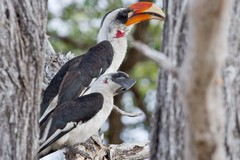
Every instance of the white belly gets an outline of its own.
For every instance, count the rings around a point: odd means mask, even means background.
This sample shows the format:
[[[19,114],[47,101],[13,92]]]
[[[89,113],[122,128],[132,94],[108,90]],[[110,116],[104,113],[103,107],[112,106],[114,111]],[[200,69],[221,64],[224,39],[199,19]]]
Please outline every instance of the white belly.
[[[74,145],[74,144],[83,142],[85,141],[93,135],[98,133],[99,129],[101,128],[103,124],[107,119],[111,112],[113,107],[113,98],[111,98],[111,100],[107,102],[104,102],[104,108],[103,108],[90,120],[84,123],[80,124],[74,129],[68,133],[70,135],[67,142],[66,143],[70,145]]]
[[[77,127],[73,129],[62,137],[60,138],[51,145],[42,151],[39,155],[44,154],[51,150],[56,150],[60,148],[63,144],[72,145],[79,143],[81,143],[85,141],[89,138],[95,134],[97,134],[99,130],[107,119],[111,112],[113,108],[113,96],[110,97],[106,98],[105,98],[103,107],[93,118],[88,121],[84,123],[80,123]]]

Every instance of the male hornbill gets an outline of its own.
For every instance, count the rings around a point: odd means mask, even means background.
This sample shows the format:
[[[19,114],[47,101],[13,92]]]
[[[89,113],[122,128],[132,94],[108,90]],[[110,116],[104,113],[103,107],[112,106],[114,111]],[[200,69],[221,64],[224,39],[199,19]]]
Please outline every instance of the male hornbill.
[[[120,8],[112,11],[106,14],[103,19],[101,25],[97,39],[99,43],[95,46],[91,48],[86,54],[76,57],[65,64],[58,72],[53,78],[43,94],[43,98],[41,104],[41,113],[40,124],[49,116],[50,112],[54,109],[56,105],[51,103],[54,98],[58,98],[57,103],[60,104],[78,97],[80,95],[87,89],[96,78],[102,74],[110,73],[117,71],[121,64],[125,56],[127,48],[127,35],[131,29],[134,24],[147,20],[152,19],[156,19],[163,20],[165,16],[162,10],[153,4],[149,2],[138,2],[126,8]]]
[[[63,103],[55,108],[54,112],[44,121],[40,128],[40,137],[46,140],[40,145],[39,156],[41,157],[54,151],[60,148],[64,145],[72,145],[86,141],[89,138],[93,135],[98,133],[98,131],[101,127],[108,117],[114,106],[113,101],[113,96],[120,93],[125,91],[132,87],[136,81],[129,78],[127,74],[123,72],[115,72],[102,75],[92,84],[92,90],[90,94],[84,95],[73,100]]]

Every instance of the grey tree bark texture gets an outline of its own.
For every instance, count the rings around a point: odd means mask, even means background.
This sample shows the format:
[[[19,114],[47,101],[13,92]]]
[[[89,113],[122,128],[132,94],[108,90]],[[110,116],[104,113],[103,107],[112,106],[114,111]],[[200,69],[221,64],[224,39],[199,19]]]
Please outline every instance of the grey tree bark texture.
[[[0,56],[0,130],[1,135],[0,138],[0,159],[7,160],[30,160],[37,159],[39,126],[38,126],[40,97],[41,91],[42,76],[44,53],[44,44],[46,32],[47,10],[47,0],[42,1],[34,0],[0,0]]]
[[[159,78],[156,108],[153,115],[151,127],[151,154],[150,152],[151,159],[179,159],[186,159],[184,156],[184,151],[187,147],[184,142],[186,141],[186,126],[185,122],[186,116],[184,115],[182,105],[179,99],[178,80],[172,74],[160,69]],[[226,58],[226,65],[222,71],[223,75],[223,81],[218,81],[219,84],[223,83],[222,86],[224,106],[224,117],[220,118],[225,118],[224,129],[224,147],[226,154],[226,160],[235,160],[240,159],[240,124],[240,94],[240,81],[239,77],[240,69],[239,57],[240,45],[240,2],[237,0],[233,0],[233,4],[230,9],[231,11],[231,19],[228,38],[228,55]],[[187,47],[186,38],[189,34],[188,25],[187,21],[189,18],[186,12],[188,9],[188,0],[182,1],[164,1],[167,14],[167,18],[165,24],[163,39],[163,46],[162,51],[179,67],[183,61],[185,53],[187,52]],[[186,72],[186,76],[188,76]]]
[[[229,32],[228,43],[228,47],[229,55],[227,56],[226,63],[225,67],[223,71],[224,89],[224,95],[225,117],[225,135],[224,133],[225,138],[224,140],[227,160],[236,160],[240,159],[240,26],[240,0],[233,0],[233,4],[231,10],[231,18]]]
[[[183,153],[185,137],[184,134],[185,127],[183,110],[178,95],[178,82],[177,77],[167,71],[160,69],[158,82],[157,95],[157,102],[156,107],[153,114],[151,124],[151,143],[150,158],[153,160],[159,159],[157,160],[173,160],[184,159],[184,155]],[[165,20],[164,25],[162,51],[172,62],[175,66],[180,66],[183,60],[186,49],[186,33],[188,33],[187,22],[187,14],[188,0],[179,1],[175,0],[170,1],[166,0],[168,1],[164,1],[164,6],[165,12],[167,16]]]

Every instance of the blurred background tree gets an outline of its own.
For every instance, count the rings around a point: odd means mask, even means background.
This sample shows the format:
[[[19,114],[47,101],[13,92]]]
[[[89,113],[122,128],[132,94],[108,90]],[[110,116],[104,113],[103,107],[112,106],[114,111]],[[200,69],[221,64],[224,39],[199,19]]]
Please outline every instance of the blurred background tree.
[[[128,52],[123,64],[119,70],[124,71],[137,81],[134,87],[128,92],[115,98],[115,104],[119,107],[129,112],[144,112],[143,116],[133,118],[129,117],[123,117],[119,114],[114,112],[110,115],[109,120],[103,127],[102,131],[105,132],[105,138],[108,143],[139,142],[148,140],[149,127],[151,115],[156,101],[156,87],[158,70],[158,66],[153,62],[136,51],[129,43]],[[56,52],[61,52],[64,54],[70,51],[74,53],[76,56],[83,54],[92,46],[96,44],[96,39],[102,18],[106,13],[116,8],[128,6],[133,3],[137,2],[137,0],[90,0],[49,0],[49,11],[47,32],[50,37],[49,39],[53,46]],[[129,36],[133,36],[134,39],[141,41],[147,44],[152,48],[159,50],[161,42],[161,36],[162,22],[152,20],[137,25],[133,31]],[[149,2],[153,2],[159,6],[162,4],[161,0],[157,0],[155,1],[149,0]]]

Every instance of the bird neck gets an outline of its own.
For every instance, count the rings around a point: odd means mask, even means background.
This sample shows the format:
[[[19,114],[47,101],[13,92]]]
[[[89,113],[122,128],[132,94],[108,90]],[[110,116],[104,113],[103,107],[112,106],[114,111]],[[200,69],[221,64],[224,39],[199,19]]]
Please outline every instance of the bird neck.
[[[106,73],[116,72],[119,68],[123,61],[125,57],[127,49],[127,40],[124,36],[123,38],[118,38],[111,41],[110,42],[113,48],[114,53],[113,60],[110,66],[106,71]]]
[[[111,97],[112,96],[113,98],[113,91],[108,87],[110,86],[106,86],[99,81],[102,81],[101,77],[93,83],[89,89],[88,93],[84,93],[86,94],[96,92],[100,93],[105,96]]]
[[[111,44],[113,48],[114,54],[112,63],[108,69],[107,69],[105,73],[116,72],[119,68],[123,61],[126,54],[127,48],[127,35],[121,36],[123,37],[115,38],[114,38],[103,33],[108,33],[101,30],[100,31],[98,37],[98,43],[104,40],[108,40]]]

